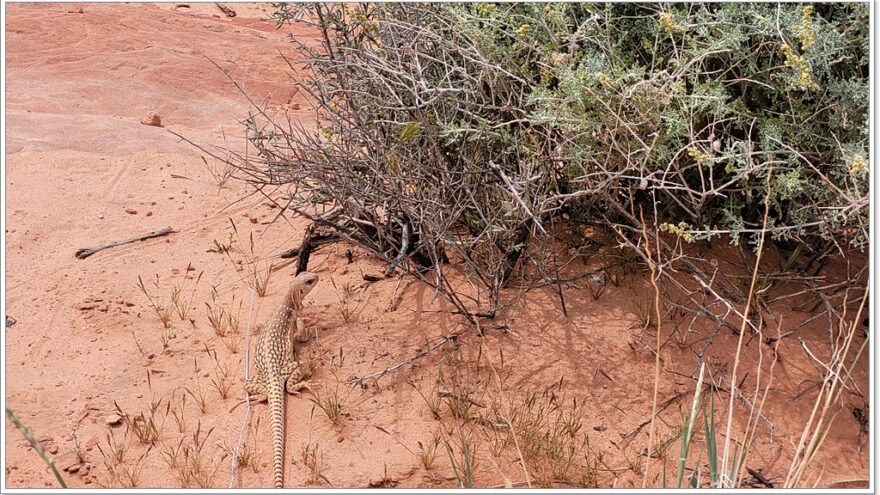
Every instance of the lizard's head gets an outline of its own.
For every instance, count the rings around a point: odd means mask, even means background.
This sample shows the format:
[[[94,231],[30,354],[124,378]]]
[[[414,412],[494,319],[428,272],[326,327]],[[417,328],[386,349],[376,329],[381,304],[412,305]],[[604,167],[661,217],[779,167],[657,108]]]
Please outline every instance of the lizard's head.
[[[300,306],[307,294],[316,286],[319,280],[319,276],[310,272],[302,272],[296,276],[290,287],[290,295],[293,299],[294,305]]]

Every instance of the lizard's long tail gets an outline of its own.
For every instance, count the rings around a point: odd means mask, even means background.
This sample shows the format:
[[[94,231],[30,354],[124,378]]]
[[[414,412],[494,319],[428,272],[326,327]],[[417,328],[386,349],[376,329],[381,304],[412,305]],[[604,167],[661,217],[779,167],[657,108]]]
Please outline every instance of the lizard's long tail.
[[[284,455],[284,419],[283,388],[280,380],[272,374],[268,374],[267,379],[267,393],[273,451],[274,477],[274,484],[275,488],[283,488]]]

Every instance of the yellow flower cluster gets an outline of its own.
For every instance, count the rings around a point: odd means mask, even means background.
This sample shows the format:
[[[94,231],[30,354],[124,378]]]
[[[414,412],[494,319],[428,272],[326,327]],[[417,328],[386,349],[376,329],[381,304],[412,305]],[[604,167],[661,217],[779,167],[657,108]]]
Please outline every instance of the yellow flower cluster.
[[[361,24],[369,33],[375,36],[378,32],[378,26],[363,12],[350,8],[344,3],[342,7],[342,12]],[[381,40],[377,40],[377,41],[381,44]]]
[[[783,44],[781,50],[786,58],[785,65],[797,69],[798,74],[794,81],[790,84],[794,89],[815,90],[819,89],[818,84],[813,80],[812,73],[812,69],[802,56],[796,54],[788,44]]]
[[[530,25],[528,24],[522,24],[517,30],[516,32],[517,36],[522,37],[524,37],[523,38],[528,36],[530,32]]]
[[[602,72],[597,72],[594,76],[596,80],[600,83],[609,87],[612,87],[612,82],[611,78],[604,73]]]
[[[868,171],[868,162],[861,154],[857,154],[853,159],[850,167],[850,171],[852,175],[857,176],[861,176],[865,175]]]
[[[683,27],[675,22],[671,13],[665,12],[660,14],[658,21],[662,29],[668,34],[680,33],[684,31]]]
[[[332,129],[322,126],[319,122],[318,127],[319,130],[326,140],[331,140],[333,136],[333,132]]]
[[[688,243],[692,243],[694,240],[693,235],[689,232],[690,226],[686,223],[682,221],[677,224],[663,223],[659,226],[660,232],[668,232],[674,234]]]
[[[690,148],[687,153],[689,157],[690,157],[696,162],[701,165],[710,158],[704,153],[700,150],[696,148]]]
[[[482,3],[475,3],[474,6],[475,11],[479,14],[486,17],[491,17],[497,13],[497,9],[494,4]]]
[[[800,25],[795,26],[795,31],[797,36],[801,43],[801,50],[807,50],[815,44],[815,32],[812,26],[812,21],[813,5],[808,5],[803,8],[802,17],[802,21]]]

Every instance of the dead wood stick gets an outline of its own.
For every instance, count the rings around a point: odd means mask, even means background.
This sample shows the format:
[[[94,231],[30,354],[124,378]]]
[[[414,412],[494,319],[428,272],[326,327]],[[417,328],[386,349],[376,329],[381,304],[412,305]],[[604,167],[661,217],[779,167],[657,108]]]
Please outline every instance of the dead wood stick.
[[[219,3],[215,3],[216,6],[225,14],[229,17],[235,17],[236,15],[236,11],[231,8],[223,4]]]
[[[281,270],[294,263],[296,260],[292,259],[288,259],[286,260],[281,262],[277,264],[271,264],[271,272],[275,272]]]
[[[434,350],[449,342],[453,342],[460,335],[456,333],[443,336],[436,342],[432,345],[420,351],[414,355],[387,368],[383,370],[368,374],[361,377],[352,377],[344,382],[348,385],[356,383],[361,383],[368,379],[381,377],[427,355]]]
[[[75,256],[79,259],[84,259],[101,250],[151,238],[163,236],[175,232],[170,226],[165,228],[120,241],[116,241],[87,248],[82,248],[76,251]]]
[[[676,400],[681,397],[684,396],[684,392],[677,392],[662,402],[658,407],[657,413],[655,413],[659,415],[661,413],[670,405]],[[638,426],[626,433],[621,433],[620,435],[623,440],[637,433],[650,423],[650,419],[641,422]]]
[[[295,274],[298,275],[303,272],[307,271],[309,259],[314,247],[312,240],[315,234],[315,230],[317,227],[317,223],[312,223],[307,228],[303,237],[298,253],[298,257],[299,257]]]
[[[501,167],[490,160],[488,164],[496,173],[499,177],[506,185],[511,194],[520,207],[533,222],[541,233],[546,235],[547,233],[539,221],[534,215],[522,199],[511,181],[502,170]]]
[[[746,467],[747,472],[755,478],[756,482],[762,485],[767,488],[774,488],[774,484],[764,476],[760,471],[756,471],[748,467]]]
[[[456,393],[445,388],[441,388],[437,390],[437,395],[440,397],[449,397],[460,400],[466,400],[473,405],[481,408],[485,408],[486,406],[480,402],[472,398],[468,394]]]
[[[408,222],[402,222],[402,231],[401,238],[402,236],[401,247],[399,253],[388,265],[385,270],[384,275],[389,278],[395,269],[406,257],[409,250],[410,242],[410,228]]]
[[[310,245],[315,248],[321,245],[335,242],[341,240],[340,236],[335,234],[319,234],[311,236]],[[290,249],[279,254],[279,258],[285,259],[296,258],[299,254],[301,250],[301,246]]]

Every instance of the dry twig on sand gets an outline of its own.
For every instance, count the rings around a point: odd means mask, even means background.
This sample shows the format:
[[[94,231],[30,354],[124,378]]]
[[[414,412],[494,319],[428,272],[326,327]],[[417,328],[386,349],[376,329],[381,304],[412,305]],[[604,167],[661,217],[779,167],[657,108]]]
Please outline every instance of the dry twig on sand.
[[[119,241],[115,241],[105,244],[101,244],[93,247],[83,248],[76,251],[75,255],[77,259],[84,259],[102,250],[139,241],[166,235],[176,232],[170,226],[162,229],[154,231],[127,239]]]

